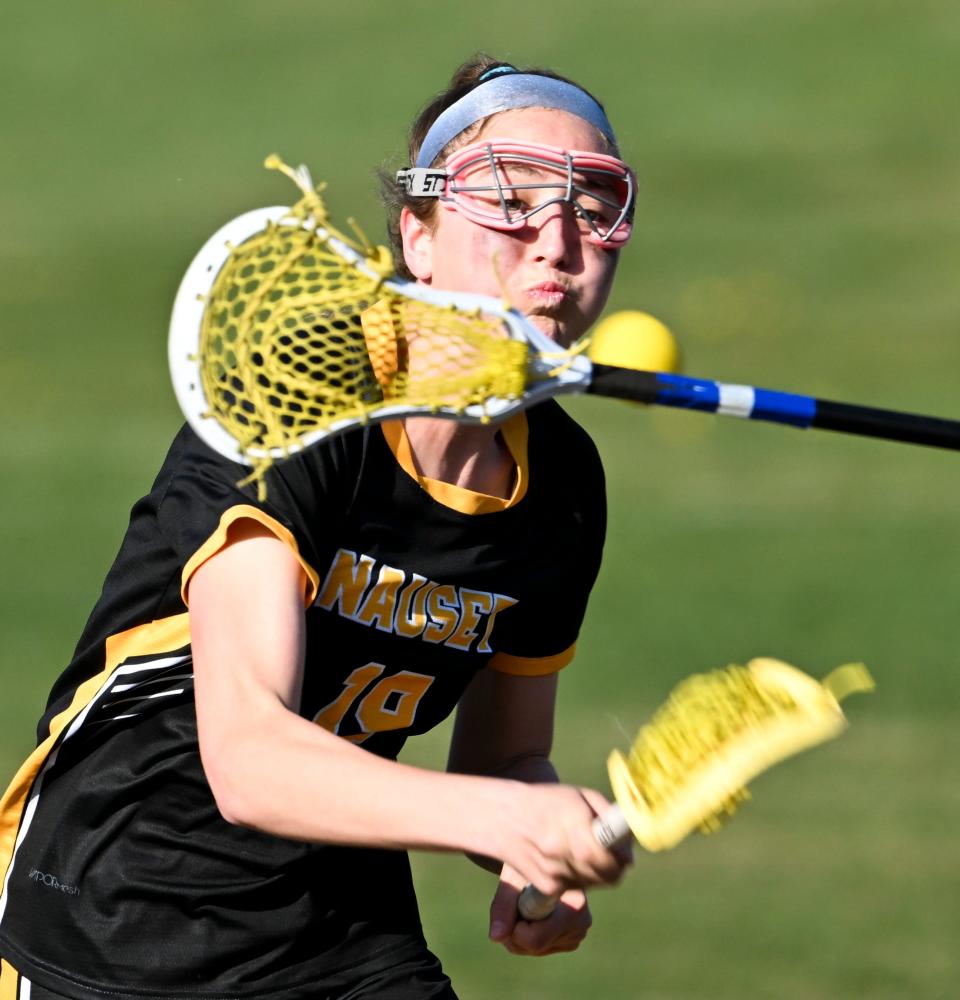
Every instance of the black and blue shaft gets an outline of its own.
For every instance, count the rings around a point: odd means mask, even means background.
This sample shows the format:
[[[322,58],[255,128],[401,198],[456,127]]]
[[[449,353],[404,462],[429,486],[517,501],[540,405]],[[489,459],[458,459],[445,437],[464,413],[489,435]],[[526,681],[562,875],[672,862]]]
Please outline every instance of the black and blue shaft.
[[[649,404],[727,415],[802,428],[814,428],[956,450],[960,450],[960,421],[820,399],[803,395],[670,374],[639,371],[594,363],[589,393]]]

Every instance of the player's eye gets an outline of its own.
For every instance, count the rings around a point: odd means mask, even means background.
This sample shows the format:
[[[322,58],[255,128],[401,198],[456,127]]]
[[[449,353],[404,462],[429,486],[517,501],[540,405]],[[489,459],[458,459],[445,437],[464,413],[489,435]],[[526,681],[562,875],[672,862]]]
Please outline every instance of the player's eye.
[[[605,221],[605,213],[599,209],[589,208],[577,203],[576,208],[577,214],[586,221],[597,225]]]
[[[606,200],[577,198],[574,203],[577,215],[582,225],[594,231],[604,234],[617,222],[622,210],[616,206],[607,204]]]

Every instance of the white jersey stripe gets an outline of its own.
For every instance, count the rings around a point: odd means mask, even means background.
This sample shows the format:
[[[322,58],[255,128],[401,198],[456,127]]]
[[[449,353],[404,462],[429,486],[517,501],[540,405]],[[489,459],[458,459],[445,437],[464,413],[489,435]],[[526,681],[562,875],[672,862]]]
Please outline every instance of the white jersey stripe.
[[[8,890],[9,882],[16,863],[16,857],[20,847],[27,835],[37,807],[45,776],[56,761],[63,743],[74,735],[81,727],[91,711],[120,675],[150,670],[162,669],[187,660],[188,656],[179,656],[115,668],[96,693],[73,720],[55,749],[48,755],[37,775],[22,817],[22,821],[0,894],[0,922],[3,918],[9,895]]]

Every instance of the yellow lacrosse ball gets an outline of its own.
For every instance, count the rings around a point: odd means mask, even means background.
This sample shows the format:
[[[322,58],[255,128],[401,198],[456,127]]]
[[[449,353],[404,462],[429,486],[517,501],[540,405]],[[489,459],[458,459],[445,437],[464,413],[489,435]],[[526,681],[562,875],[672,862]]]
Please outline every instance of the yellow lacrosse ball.
[[[681,355],[679,347],[671,331],[661,322],[649,314],[634,310],[626,310],[613,313],[600,321],[594,329],[587,352],[592,362],[636,370],[670,373],[678,373],[681,369]]]

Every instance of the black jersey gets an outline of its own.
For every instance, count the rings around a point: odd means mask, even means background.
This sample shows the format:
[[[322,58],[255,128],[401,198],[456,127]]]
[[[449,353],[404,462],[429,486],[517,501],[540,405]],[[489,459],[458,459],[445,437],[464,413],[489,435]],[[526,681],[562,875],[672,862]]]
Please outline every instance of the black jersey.
[[[503,432],[520,470],[512,498],[504,502],[418,477],[400,423],[362,429],[306,451],[269,470],[266,501],[238,483],[246,470],[215,455],[186,428],[177,437],[150,494],[134,506],[127,534],[70,665],[56,683],[38,730],[38,745],[0,802],[0,953],[32,980],[71,997],[296,997],[350,969],[374,970],[423,945],[405,853],[300,843],[231,825],[220,816],[204,776],[197,743],[186,588],[192,573],[225,544],[230,525],[243,518],[258,519],[292,549],[306,573],[306,659],[300,714],[379,755],[394,758],[408,735],[426,731],[447,716],[478,669],[487,667],[517,673],[549,673],[568,663],[600,560],[605,520],[602,472],[596,450],[584,432],[552,401],[510,421]]]

